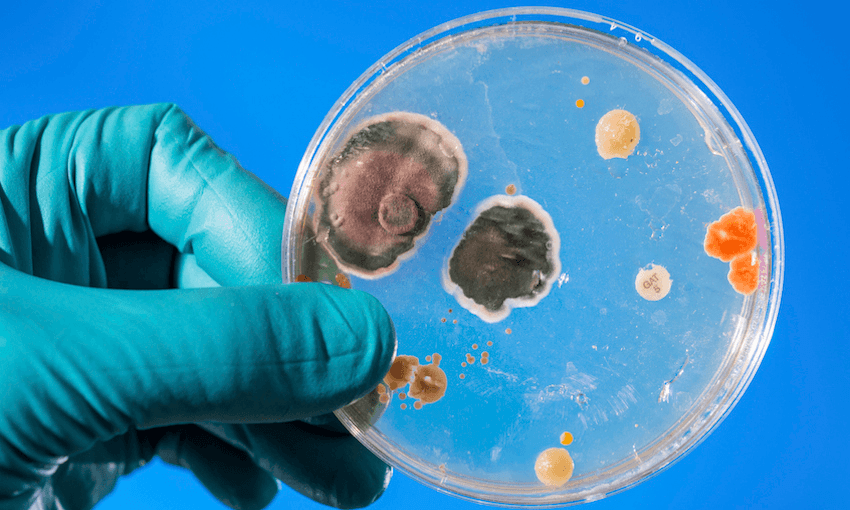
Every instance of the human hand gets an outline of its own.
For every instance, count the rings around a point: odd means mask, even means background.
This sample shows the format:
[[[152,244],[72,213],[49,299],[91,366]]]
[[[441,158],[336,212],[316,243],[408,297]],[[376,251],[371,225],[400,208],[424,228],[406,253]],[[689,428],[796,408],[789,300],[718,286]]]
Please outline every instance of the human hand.
[[[262,508],[278,492],[276,478],[317,501],[339,507],[365,506],[378,498],[388,482],[392,471],[347,434],[299,421],[340,407],[371,390],[388,370],[395,348],[394,328],[381,305],[367,294],[321,284],[280,285],[280,247],[285,201],[221,150],[174,105],[153,105],[54,115],[0,132],[0,472],[0,509],[88,509],[112,490],[118,478],[157,456],[188,469],[221,501],[234,508]]]

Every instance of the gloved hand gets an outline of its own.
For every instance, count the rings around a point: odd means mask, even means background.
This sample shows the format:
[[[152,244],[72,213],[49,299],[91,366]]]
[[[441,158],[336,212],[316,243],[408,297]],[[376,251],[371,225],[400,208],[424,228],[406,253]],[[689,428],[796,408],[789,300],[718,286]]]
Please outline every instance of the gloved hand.
[[[221,150],[174,105],[154,105],[54,115],[0,132],[0,486],[0,509],[88,509],[112,490],[117,479],[156,456],[190,469],[213,494],[234,509],[262,508],[277,492],[277,478],[319,502],[341,507],[366,506],[383,492],[392,470],[347,434],[299,421],[341,407],[374,387],[388,370],[395,348],[394,330],[385,310],[369,295],[324,284],[281,284],[280,247],[285,201]]]

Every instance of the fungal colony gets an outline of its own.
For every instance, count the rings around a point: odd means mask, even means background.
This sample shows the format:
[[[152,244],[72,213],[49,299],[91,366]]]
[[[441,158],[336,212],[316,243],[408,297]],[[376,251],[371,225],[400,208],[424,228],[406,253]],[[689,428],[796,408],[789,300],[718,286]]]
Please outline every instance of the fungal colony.
[[[538,203],[525,196],[496,195],[483,201],[477,209],[477,215],[466,229],[450,256],[443,273],[442,281],[444,289],[455,297],[462,306],[486,322],[493,323],[505,319],[514,307],[527,307],[536,305],[549,291],[560,270],[560,240],[551,218]]]
[[[315,190],[317,210],[314,219],[316,236],[341,268],[362,278],[377,278],[390,273],[397,268],[401,259],[412,254],[416,241],[425,235],[434,215],[449,206],[458,196],[467,176],[467,161],[459,140],[440,123],[426,116],[404,112],[393,112],[368,119],[356,129],[328,165]]]

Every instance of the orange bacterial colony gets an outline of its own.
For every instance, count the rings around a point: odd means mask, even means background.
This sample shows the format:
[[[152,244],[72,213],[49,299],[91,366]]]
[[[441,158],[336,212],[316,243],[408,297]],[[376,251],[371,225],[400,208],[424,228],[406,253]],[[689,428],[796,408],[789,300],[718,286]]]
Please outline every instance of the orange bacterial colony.
[[[757,230],[755,216],[753,211],[747,211],[743,207],[739,207],[722,216],[718,221],[709,224],[704,243],[705,252],[709,255],[725,262],[729,262],[736,257],[749,252],[757,246]]]
[[[307,276],[303,274],[299,274],[296,278],[295,281],[300,283],[307,282],[312,282],[312,280]]]
[[[573,437],[571,433],[569,432],[563,432],[560,436],[559,440],[562,445],[570,445],[573,441]]]
[[[747,210],[742,207],[738,207],[724,215],[717,221],[712,223],[708,226],[704,244],[705,253],[726,262],[730,262],[730,268],[727,278],[734,289],[741,294],[750,294],[757,289],[760,263],[755,251],[758,240],[758,233],[754,211]]]
[[[745,253],[737,257],[730,262],[730,269],[727,278],[730,283],[736,291],[745,295],[754,292],[758,286],[759,260],[750,253]]]
[[[509,184],[505,189],[506,194],[510,195],[514,195],[516,193],[517,189],[515,185],[513,184]]]
[[[416,369],[419,365],[418,358],[413,356],[399,355],[393,362],[388,373],[383,380],[391,392],[408,385]]]
[[[546,485],[553,487],[558,487],[562,486],[571,478],[574,468],[574,462],[566,449],[554,447],[543,451],[538,456],[535,463],[535,472],[539,480]]]
[[[345,274],[341,273],[336,273],[335,279],[339,287],[350,289],[351,287],[351,283],[349,279]]]
[[[410,384],[409,392],[399,392],[399,399],[403,400],[409,397],[418,400],[413,404],[414,409],[421,409],[422,405],[433,403],[441,399],[445,394],[447,386],[447,378],[445,373],[439,366],[442,357],[436,353],[427,358],[434,360],[430,364],[420,365],[417,357],[402,355],[396,357],[384,379],[384,383],[389,389],[389,395],[383,385],[378,385],[379,400],[383,403],[388,403],[392,392]]]

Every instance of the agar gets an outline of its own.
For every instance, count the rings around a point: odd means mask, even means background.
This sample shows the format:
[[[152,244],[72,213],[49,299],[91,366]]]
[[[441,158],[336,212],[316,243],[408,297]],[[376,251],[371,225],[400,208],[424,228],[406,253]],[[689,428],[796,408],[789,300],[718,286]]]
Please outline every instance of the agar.
[[[635,286],[636,290],[641,297],[649,301],[657,301],[665,297],[671,289],[672,283],[669,272],[662,266],[653,264],[649,264],[647,268],[640,269],[635,281]]]
[[[553,281],[560,270],[560,240],[551,218],[538,203],[525,196],[498,195],[487,199],[478,206],[476,216],[464,232],[461,239],[452,251],[442,276],[443,288],[455,297],[459,304],[486,322],[493,323],[505,319],[514,307],[532,307],[549,293]]]
[[[738,256],[749,252],[757,246],[757,229],[754,211],[749,211],[740,206],[723,215],[718,221],[712,223],[708,226],[704,242],[704,250],[708,255],[728,263]]]
[[[760,264],[758,259],[752,252],[740,255],[732,260],[730,264],[730,269],[727,275],[727,279],[735,290],[740,293],[746,295],[753,293],[758,288],[758,276]]]
[[[571,478],[574,468],[574,463],[567,450],[563,448],[554,447],[545,450],[538,455],[534,466],[536,475],[541,482],[549,486],[556,487],[562,486]]]
[[[640,139],[640,130],[638,122],[635,116],[626,110],[616,109],[608,112],[600,119],[596,127],[596,134],[595,139],[598,152],[604,159],[620,158],[625,159],[632,154]]]
[[[426,116],[404,112],[393,112],[368,119],[357,127],[328,165],[316,188],[316,212],[314,220],[317,237],[339,266],[348,272],[364,278],[375,279],[396,270],[401,259],[411,255],[416,241],[424,236],[434,215],[447,207],[457,199],[467,176],[467,160],[459,141],[445,126]]]

